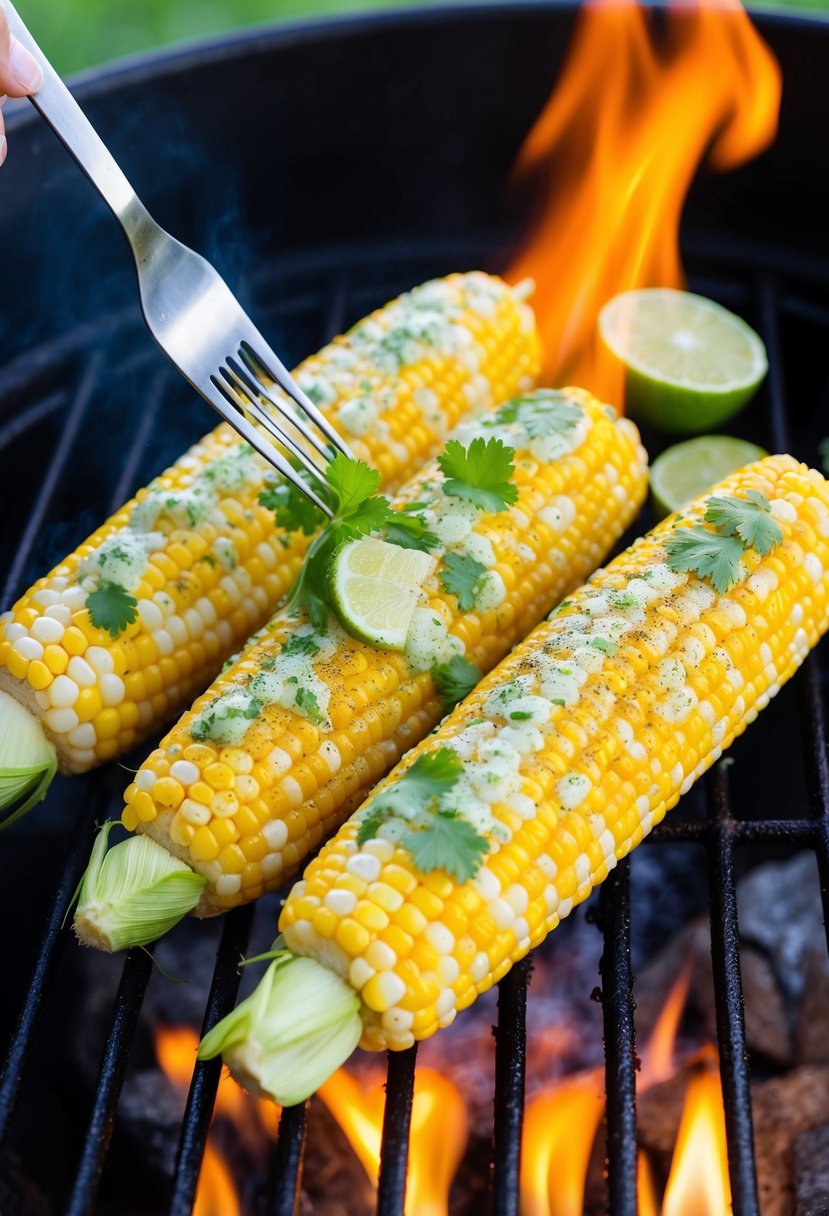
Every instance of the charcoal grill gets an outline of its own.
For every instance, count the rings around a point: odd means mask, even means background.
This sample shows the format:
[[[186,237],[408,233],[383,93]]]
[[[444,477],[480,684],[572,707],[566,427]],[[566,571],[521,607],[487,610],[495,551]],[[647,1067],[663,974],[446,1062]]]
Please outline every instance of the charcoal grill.
[[[524,217],[502,189],[520,140],[546,97],[567,43],[574,10],[566,5],[509,3],[359,18],[254,32],[104,70],[78,83],[79,97],[162,223],[216,261],[280,351],[296,360],[371,308],[432,274],[476,266],[499,269]],[[8,114],[11,154],[0,197],[0,429],[3,607],[37,574],[213,422],[154,349],[138,319],[127,251],[91,191],[37,119],[21,104]],[[698,179],[686,210],[682,246],[693,287],[740,311],[763,333],[771,357],[768,384],[738,427],[763,445],[816,462],[818,441],[829,429],[825,344],[829,333],[829,254],[825,227],[829,182],[815,176],[814,132],[829,129],[829,25],[766,13],[756,21],[781,60],[785,85],[781,133],[772,151],[737,173]],[[822,649],[734,750],[734,768],[720,764],[641,848],[658,852],[666,842],[703,851],[707,860],[718,1033],[734,1211],[739,1216],[759,1213],[740,973],[735,877],[759,848],[783,857],[803,847],[817,852],[825,919],[829,922],[829,770],[820,665]],[[94,822],[118,810],[124,772],[112,766],[87,778],[56,781],[46,804],[0,841],[6,978],[0,1018],[11,1040],[0,1088],[0,1136],[15,1145],[47,1051],[56,1002],[72,1002],[73,953],[64,919],[88,853]],[[636,1215],[635,1057],[630,866],[625,862],[604,884],[594,912],[605,942],[600,977],[605,1036],[608,1210],[616,1216]],[[58,1182],[57,1208],[73,1216],[94,1213],[140,1010],[153,967],[148,954],[133,950],[124,960],[94,1095],[70,1113],[80,1132]],[[525,1076],[525,1016],[530,965],[526,960],[500,982],[490,1207],[499,1216],[515,1215]],[[378,1204],[383,1216],[402,1213],[416,1054],[414,1050],[390,1056]],[[173,1189],[165,1209],[173,1216],[190,1213],[220,1072],[214,1061],[196,1065],[181,1129]],[[254,911],[247,907],[224,918],[204,1019],[206,1029],[233,1007]],[[301,1175],[306,1117],[302,1107],[285,1110],[273,1156],[267,1213],[291,1216]],[[216,72],[244,83],[232,94],[215,86]],[[32,859],[47,848],[43,872],[36,875]]]

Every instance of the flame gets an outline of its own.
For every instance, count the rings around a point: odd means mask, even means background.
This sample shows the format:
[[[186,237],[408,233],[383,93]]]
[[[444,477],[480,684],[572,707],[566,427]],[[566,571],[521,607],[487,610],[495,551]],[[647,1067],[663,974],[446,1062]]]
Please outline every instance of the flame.
[[[691,962],[689,958],[676,980],[654,1025],[642,1055],[640,1072],[637,1083],[640,1091],[667,1079],[675,1073],[675,1048],[677,1035],[687,999],[691,977]]]
[[[724,1109],[716,1053],[712,1047],[700,1053],[700,1069],[690,1082],[686,1096],[671,1167],[663,1201],[663,1216],[731,1216],[731,1197],[728,1173]]]
[[[690,0],[658,14],[624,0],[603,0],[582,5],[574,38],[557,86],[521,149],[515,168],[515,182],[539,187],[545,205],[507,276],[514,283],[531,276],[536,282],[534,301],[546,354],[545,377],[550,383],[578,382],[621,405],[620,371],[598,347],[595,328],[598,311],[615,293],[639,287],[684,285],[678,240],[682,203],[702,158],[718,171],[732,168],[762,151],[776,134],[781,87],[779,67],[737,0]]]
[[[552,1090],[541,1094],[528,1105],[525,1115],[520,1182],[520,1216],[582,1216],[586,1173],[591,1151],[604,1106],[601,1074],[597,1071],[569,1079]]]
[[[278,1129],[280,1109],[264,1099],[253,1099],[233,1081],[229,1074],[223,1070],[217,1092],[213,1115],[227,1119],[234,1127],[240,1141],[252,1156],[261,1150],[266,1140],[275,1138]],[[210,1135],[205,1149],[192,1216],[242,1216],[239,1198],[227,1162]],[[186,1093],[192,1076],[199,1039],[198,1033],[188,1027],[158,1027],[156,1034],[155,1049],[159,1066],[172,1083]]]
[[[659,1216],[659,1206],[656,1193],[656,1189],[650,1164],[647,1156],[644,1152],[640,1152],[637,1161],[637,1216]]]
[[[436,1070],[423,1067],[416,1072],[413,1101],[405,1212],[410,1216],[446,1216],[450,1186],[466,1146],[468,1131],[466,1106],[456,1086]],[[317,1092],[338,1122],[372,1182],[377,1185],[379,1171],[381,1135],[385,1102],[384,1077],[376,1072],[361,1081],[344,1069],[340,1069]]]

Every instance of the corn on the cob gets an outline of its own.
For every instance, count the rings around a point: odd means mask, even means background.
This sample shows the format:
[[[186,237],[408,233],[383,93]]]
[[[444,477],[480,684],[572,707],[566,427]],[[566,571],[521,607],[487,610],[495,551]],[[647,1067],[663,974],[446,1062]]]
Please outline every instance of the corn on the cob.
[[[39,723],[64,772],[82,772],[128,748],[206,685],[223,660],[266,620],[295,578],[309,538],[277,529],[273,512],[258,503],[259,492],[274,480],[266,464],[222,424],[116,514],[0,618],[0,700],[7,731],[20,720],[3,693],[15,699]],[[531,311],[518,293],[496,278],[474,272],[423,285],[374,314],[300,366],[296,378],[348,440],[357,455],[380,470],[383,485],[394,488],[434,452],[464,411],[491,405],[532,384],[538,368],[538,342]],[[19,789],[7,768],[0,776],[0,806],[7,805]]]
[[[731,476],[712,493],[635,544],[570,598],[460,704],[437,732],[409,755],[312,862],[284,904],[279,926],[291,954],[281,956],[259,990],[204,1042],[202,1055],[223,1051],[232,1068],[255,1087],[297,1101],[325,1071],[318,1059],[301,1084],[295,1073],[283,1092],[278,1070],[286,1063],[284,1028],[276,1027],[267,989],[276,988],[296,1030],[306,1013],[293,999],[291,968],[301,963],[306,994],[316,973],[327,999],[340,1001],[336,1036],[326,1027],[335,1067],[352,1039],[371,1049],[403,1049],[448,1024],[554,928],[656,824],[789,679],[829,625],[829,482],[788,456],[769,457]],[[416,860],[441,814],[478,834],[482,848],[462,879]],[[425,763],[458,769],[454,783],[427,802],[411,780],[417,764],[422,788]]]
[[[438,565],[425,581],[404,651],[377,650],[331,625],[321,635],[289,607],[280,611],[148,757],[125,793],[124,826],[146,833],[208,881],[198,911],[208,915],[251,900],[284,883],[319,842],[332,832],[387,770],[440,720],[446,709],[439,689],[442,666],[458,655],[480,671],[488,670],[594,567],[635,516],[646,490],[646,457],[634,425],[577,388],[557,393],[542,391],[511,401],[499,411],[462,425],[454,435],[464,442],[496,436],[514,448],[516,502],[507,510],[487,512],[444,493],[445,480],[436,463],[426,467],[397,498],[399,509],[417,503],[425,524],[441,541]],[[452,557],[471,564],[479,579],[470,601],[443,585]],[[90,930],[85,899],[75,924],[81,937],[103,945],[98,929]]]

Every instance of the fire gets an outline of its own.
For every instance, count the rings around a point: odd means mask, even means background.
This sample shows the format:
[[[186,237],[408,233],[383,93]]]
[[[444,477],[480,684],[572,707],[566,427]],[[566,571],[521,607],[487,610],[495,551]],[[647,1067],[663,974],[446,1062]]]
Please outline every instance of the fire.
[[[687,999],[691,976],[691,965],[689,960],[676,980],[654,1025],[642,1056],[641,1068],[638,1079],[638,1086],[641,1091],[670,1077],[675,1072],[675,1051],[677,1035]]]
[[[781,89],[779,67],[737,0],[691,0],[658,13],[623,0],[602,0],[582,6],[570,50],[555,90],[520,151],[515,170],[516,184],[537,188],[544,203],[527,242],[506,276],[514,283],[531,276],[536,282],[535,305],[546,353],[545,377],[550,383],[576,382],[621,405],[620,375],[596,340],[596,318],[603,304],[620,291],[647,286],[683,286],[684,278],[679,252],[679,227],[683,203],[696,169],[704,159],[717,171],[733,168],[762,151],[775,137]]]
[[[724,1110],[716,1052],[711,1048],[701,1054],[699,1070],[689,1084],[662,1208],[663,1216],[731,1216],[731,1197],[728,1173]]]
[[[572,1077],[551,1091],[540,1095],[528,1105],[525,1116],[520,1185],[520,1216],[582,1216],[585,1181],[592,1146],[604,1109],[603,1087],[600,1072]]]
[[[233,1126],[241,1143],[253,1158],[267,1142],[275,1138],[278,1128],[280,1112],[272,1103],[251,1098],[223,1071],[217,1091],[214,1115],[227,1119]],[[192,1216],[243,1216],[239,1196],[226,1161],[211,1132],[205,1149]],[[188,1027],[158,1027],[155,1048],[159,1066],[172,1083],[186,1093],[192,1076],[199,1039],[198,1033]]]
[[[455,1085],[435,1069],[421,1068],[416,1073],[413,1102],[406,1198],[406,1216],[446,1216],[450,1186],[466,1146],[468,1131],[466,1106]],[[319,1091],[319,1097],[324,1101],[342,1129],[372,1182],[376,1185],[379,1172],[381,1135],[385,1102],[384,1079],[380,1073],[373,1073],[362,1081],[341,1068]]]

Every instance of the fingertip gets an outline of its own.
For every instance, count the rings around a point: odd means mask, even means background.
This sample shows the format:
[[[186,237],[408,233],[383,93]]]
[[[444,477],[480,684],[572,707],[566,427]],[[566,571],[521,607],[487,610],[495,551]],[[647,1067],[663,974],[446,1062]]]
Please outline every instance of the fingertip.
[[[22,46],[20,42],[13,38],[11,44],[8,65],[11,72],[25,94],[29,94],[37,92],[43,84],[43,72],[36,59]]]
[[[0,134],[0,166],[2,166],[6,159],[8,147],[6,138],[4,134]]]

